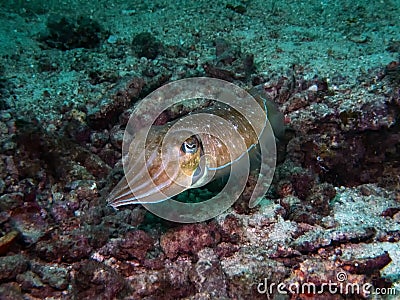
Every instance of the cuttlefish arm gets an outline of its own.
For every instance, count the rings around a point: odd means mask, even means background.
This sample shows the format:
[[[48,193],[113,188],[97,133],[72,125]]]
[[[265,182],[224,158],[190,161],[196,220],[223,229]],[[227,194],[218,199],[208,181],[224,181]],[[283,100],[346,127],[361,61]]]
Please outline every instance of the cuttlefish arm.
[[[187,138],[183,143],[177,144],[173,139],[168,142],[169,145],[165,146],[168,150],[161,155],[163,138],[169,126],[153,126],[150,134],[149,141],[143,150],[138,150],[142,147],[136,147],[134,140],[130,147],[130,150],[126,159],[130,160],[126,163],[125,175],[111,192],[107,199],[108,203],[114,207],[130,204],[147,203],[156,203],[167,199],[174,196],[191,187],[194,173],[200,164],[201,146],[195,136]]]

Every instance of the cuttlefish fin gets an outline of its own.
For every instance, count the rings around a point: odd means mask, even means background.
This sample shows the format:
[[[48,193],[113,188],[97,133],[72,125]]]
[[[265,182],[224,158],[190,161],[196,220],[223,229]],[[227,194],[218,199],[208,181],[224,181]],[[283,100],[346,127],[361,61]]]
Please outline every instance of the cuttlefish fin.
[[[249,92],[264,109],[267,113],[268,119],[272,127],[274,135],[278,139],[283,139],[285,132],[285,126],[284,117],[283,113],[279,110],[277,105],[267,94],[263,88],[263,85],[259,85],[250,89]]]

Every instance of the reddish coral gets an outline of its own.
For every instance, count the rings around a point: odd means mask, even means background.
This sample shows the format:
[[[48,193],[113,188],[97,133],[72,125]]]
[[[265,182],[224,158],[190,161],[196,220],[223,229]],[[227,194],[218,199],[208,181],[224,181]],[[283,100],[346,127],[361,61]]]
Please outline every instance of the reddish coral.
[[[344,262],[341,266],[343,269],[353,274],[362,274],[369,275],[374,273],[378,275],[380,269],[381,269],[390,263],[392,260],[388,254],[387,252],[384,253],[375,257],[361,260],[357,260]]]
[[[147,251],[154,247],[154,242],[152,238],[145,232],[141,230],[137,230],[132,232],[128,232],[124,237],[115,247],[114,252],[115,250],[114,256],[121,260],[133,259],[137,259],[141,261],[145,258]]]
[[[81,262],[73,265],[75,270],[72,281],[74,297],[81,299],[94,299],[100,296],[104,299],[113,299],[118,298],[122,291],[127,288],[123,278],[115,271],[105,265],[92,260],[84,260]]]
[[[229,242],[234,244],[238,244],[242,242],[243,234],[243,230],[242,223],[238,218],[233,215],[228,215],[220,224],[220,229],[219,229],[221,236],[221,240],[224,242]]]
[[[220,233],[216,229],[212,222],[211,224],[196,224],[184,225],[174,229],[169,230],[168,232],[161,236],[160,244],[167,257],[171,259],[175,257],[181,253],[192,255],[196,255],[196,253],[205,247],[213,247],[219,242],[220,238]]]

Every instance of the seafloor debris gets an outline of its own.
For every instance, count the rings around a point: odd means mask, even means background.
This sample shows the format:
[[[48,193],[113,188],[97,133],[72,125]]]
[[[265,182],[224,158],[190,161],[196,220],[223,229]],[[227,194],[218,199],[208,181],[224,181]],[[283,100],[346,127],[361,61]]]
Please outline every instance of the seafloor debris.
[[[216,39],[215,43],[216,51],[216,58],[212,61],[206,63],[203,67],[205,72],[208,76],[221,79],[232,82],[239,80],[244,81],[249,81],[251,74],[255,73],[254,55],[250,53],[242,53],[239,47],[232,46],[228,41],[221,39]]]
[[[101,293],[109,298],[126,296],[141,297],[170,293],[176,297],[235,297],[263,298],[256,287],[265,280],[284,283],[285,287],[308,280],[318,286],[334,279],[337,272],[346,272],[352,284],[370,282],[378,286],[390,287],[390,282],[397,281],[399,228],[398,180],[387,178],[398,162],[398,106],[389,97],[366,95],[362,90],[353,92],[351,98],[346,91],[332,91],[318,79],[298,82],[302,79],[286,77],[264,84],[270,96],[281,102],[291,121],[285,138],[281,141],[287,149],[278,167],[275,180],[266,200],[257,208],[250,210],[240,203],[246,203],[247,191],[231,209],[214,220],[201,224],[177,225],[149,216],[141,207],[127,208],[116,212],[104,205],[100,190],[118,180],[119,155],[126,112],[118,117],[138,95],[145,83],[140,77],[115,88],[115,99],[123,95],[123,101],[110,101],[110,108],[94,107],[86,113],[72,110],[65,113],[64,125],[59,127],[63,138],[42,132],[38,124],[17,120],[14,112],[2,113],[1,128],[3,145],[0,164],[3,195],[0,204],[5,242],[1,245],[3,282],[2,289],[16,281],[22,289],[9,289],[8,293],[55,297],[68,288],[75,297],[94,297]],[[159,121],[163,123],[191,109],[182,106],[165,113]],[[363,251],[355,250],[375,244],[380,251],[367,257]],[[83,124],[88,131],[83,139],[78,124]],[[117,167],[106,183],[106,178],[115,163]],[[344,166],[348,166],[345,173],[338,172]],[[309,88],[316,84],[324,88]],[[338,183],[347,187],[335,188]],[[287,84],[285,80],[293,80],[293,84]],[[105,284],[114,288],[105,290]]]
[[[311,75],[307,67],[296,64],[287,72],[261,73],[259,55],[245,52],[237,38],[212,33],[210,40],[202,40],[206,33],[195,31],[190,33],[193,41],[178,40],[173,44],[162,43],[156,38],[168,33],[168,29],[159,30],[148,28],[131,40],[133,34],[106,43],[103,28],[92,18],[61,18],[47,23],[48,33],[41,36],[42,47],[56,55],[28,53],[32,78],[62,77],[57,87],[34,91],[23,79],[4,76],[15,66],[1,63],[0,72],[0,299],[46,298],[65,299],[179,299],[263,299],[282,296],[274,288],[268,296],[260,288],[279,284],[289,294],[291,285],[308,283],[320,288],[345,276],[350,285],[372,284],[376,288],[398,287],[400,280],[400,176],[400,106],[399,63],[395,61],[380,69],[370,70],[350,84],[342,74],[328,78]],[[104,200],[111,188],[123,175],[121,156],[123,133],[135,102],[170,80],[205,75],[228,80],[249,88],[253,85],[261,86],[269,99],[277,103],[286,116],[287,130],[278,143],[278,164],[273,183],[261,205],[249,210],[247,205],[250,192],[256,183],[252,173],[242,196],[231,208],[214,219],[200,224],[177,224],[159,219],[139,206],[127,207],[116,211],[107,206]],[[22,91],[29,90],[23,95],[40,94],[43,108],[57,102],[57,115],[36,115],[28,108],[16,109]],[[210,101],[194,101],[189,105],[177,105],[162,113],[155,123],[159,125],[191,112],[200,105],[211,105]],[[245,12],[238,4],[224,9],[233,18],[249,18],[253,3],[247,3]],[[326,288],[319,299],[367,298],[367,293],[331,295]],[[286,299],[317,299],[310,293],[297,292]],[[273,6],[270,11],[281,18],[290,17],[280,6]],[[212,193],[199,191],[180,195],[180,200]],[[3,59],[21,64],[17,54]],[[280,35],[272,30],[264,34],[275,39]],[[389,51],[396,51],[397,44],[394,40],[389,46]],[[198,49],[205,46],[209,52],[203,57]],[[254,35],[254,43],[263,43],[263,38]],[[156,14],[162,7],[155,5],[150,10]],[[370,39],[356,47],[369,47]],[[276,46],[276,56],[284,51]],[[113,62],[103,66],[104,59]],[[129,17],[137,13],[129,9]],[[254,34],[249,27],[246,35]]]
[[[80,16],[75,20],[65,18],[67,17],[51,16],[47,22],[47,27],[48,31],[40,36],[39,40],[45,43],[48,47],[63,50],[67,50],[77,48],[94,48],[99,46],[103,35],[103,30],[100,24],[96,21],[85,16]]]

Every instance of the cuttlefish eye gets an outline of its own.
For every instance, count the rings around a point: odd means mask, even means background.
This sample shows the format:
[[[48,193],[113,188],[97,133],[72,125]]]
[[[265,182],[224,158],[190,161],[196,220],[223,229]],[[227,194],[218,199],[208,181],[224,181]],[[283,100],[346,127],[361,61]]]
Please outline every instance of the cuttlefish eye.
[[[181,150],[186,154],[193,154],[197,152],[199,148],[199,143],[198,139],[194,136],[193,136],[189,138],[182,143]]]

